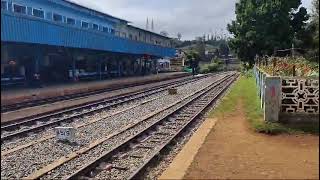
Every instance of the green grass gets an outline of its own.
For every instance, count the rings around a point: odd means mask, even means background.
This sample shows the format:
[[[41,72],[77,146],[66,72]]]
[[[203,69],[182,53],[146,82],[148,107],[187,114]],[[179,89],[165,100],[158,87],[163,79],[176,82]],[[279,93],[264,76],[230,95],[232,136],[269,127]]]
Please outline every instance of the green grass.
[[[259,98],[257,94],[257,89],[254,78],[251,75],[247,74],[241,76],[239,80],[234,84],[230,91],[222,100],[219,106],[209,113],[209,117],[215,117],[222,118],[231,113],[235,111],[238,104],[240,101],[243,105],[246,117],[246,118],[254,131],[262,133],[273,134],[286,133],[291,134],[306,133],[319,134],[319,125],[310,124],[304,125],[287,125],[279,123],[275,123],[265,122],[263,119],[263,112],[260,106],[260,102]]]

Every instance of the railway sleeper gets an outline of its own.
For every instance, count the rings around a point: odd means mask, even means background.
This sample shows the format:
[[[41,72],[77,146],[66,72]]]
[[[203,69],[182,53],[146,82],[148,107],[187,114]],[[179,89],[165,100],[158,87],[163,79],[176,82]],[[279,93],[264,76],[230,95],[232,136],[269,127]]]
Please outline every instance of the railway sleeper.
[[[154,135],[158,135],[167,136],[172,135],[170,133],[164,132],[158,132],[154,133]]]
[[[134,147],[134,149],[138,148],[139,149],[154,149],[154,147],[150,146],[142,145],[138,145]]]

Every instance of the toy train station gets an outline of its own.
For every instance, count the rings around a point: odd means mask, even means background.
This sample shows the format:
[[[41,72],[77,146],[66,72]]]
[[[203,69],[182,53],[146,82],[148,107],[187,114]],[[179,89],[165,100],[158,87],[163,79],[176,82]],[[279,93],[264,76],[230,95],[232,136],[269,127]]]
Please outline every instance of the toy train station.
[[[117,77],[125,77],[151,74],[157,72],[157,68],[158,60],[164,58],[170,58],[175,56],[176,51],[171,44],[171,39],[162,35],[130,25],[128,21],[64,0],[1,0],[1,86],[8,86],[20,84],[31,85],[36,81],[40,81],[44,83],[67,82],[88,79],[105,79]]]

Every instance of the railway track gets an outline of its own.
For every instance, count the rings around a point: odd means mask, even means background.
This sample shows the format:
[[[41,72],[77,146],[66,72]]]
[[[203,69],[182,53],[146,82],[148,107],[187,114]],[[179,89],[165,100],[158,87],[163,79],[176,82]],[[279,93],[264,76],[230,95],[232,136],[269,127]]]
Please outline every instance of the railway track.
[[[130,140],[126,142],[92,162],[86,165],[76,172],[67,177],[66,179],[85,179],[94,178],[101,179],[99,178],[112,179],[137,179],[139,175],[148,165],[154,159],[171,144],[174,139],[179,136],[181,132],[199,116],[233,81],[235,79],[230,79],[228,80],[198,96],[188,103],[180,107],[171,114],[165,117],[142,132]]]
[[[106,137],[102,138],[79,150],[57,160],[34,172],[26,177],[28,179],[50,179],[54,178],[71,179],[84,179],[95,178],[112,179],[116,178],[121,179],[133,179],[138,177],[139,173],[143,171],[145,167],[175,139],[191,123],[196,120],[207,107],[220,96],[223,91],[228,88],[231,83],[236,79],[237,74],[229,74],[204,88],[151,114],[147,115],[137,122],[115,132]],[[113,147],[109,144],[115,144]]]
[[[204,78],[208,76],[196,77],[198,78],[186,79],[182,80],[164,84],[159,86],[148,88],[144,90],[136,92],[129,93],[111,98],[105,99],[95,102],[76,107],[61,111],[55,112],[32,118],[24,118],[17,120],[13,123],[7,124],[1,126],[1,143],[8,140],[18,137],[23,136],[31,132],[35,132],[40,131],[46,128],[56,126],[62,123],[66,123],[71,122],[75,119],[95,113],[100,112],[104,110],[113,108],[126,103],[138,100],[151,95],[165,91],[169,88],[181,86],[185,84],[191,83]]]
[[[179,79],[179,80],[155,86],[147,87],[141,90],[136,91],[132,92],[123,93],[119,95],[107,98],[105,98],[76,105],[67,108],[63,108],[52,111],[30,116],[19,118],[11,121],[3,122],[2,121],[1,126],[5,126],[30,120],[34,119],[38,119],[41,117],[46,118],[61,114],[62,113],[68,113],[74,111],[76,111],[83,107],[84,108],[95,105],[96,104],[103,103],[114,100],[115,99],[119,99],[123,98],[137,94],[149,91],[156,90],[160,88],[166,87],[168,86],[186,82],[189,81],[193,81],[207,77],[207,75],[205,76]]]
[[[9,112],[19,110],[24,108],[38,106],[56,102],[61,101],[74,99],[83,98],[90,96],[107,92],[109,92],[126,88],[130,88],[142,85],[144,85],[146,84],[142,82],[140,83],[135,83],[135,84],[119,86],[102,89],[93,91],[80,93],[67,95],[63,96],[53,97],[52,98],[40,99],[31,101],[15,103],[14,104],[6,105],[1,106],[1,113]],[[156,82],[151,82],[150,84],[157,82],[155,81]]]

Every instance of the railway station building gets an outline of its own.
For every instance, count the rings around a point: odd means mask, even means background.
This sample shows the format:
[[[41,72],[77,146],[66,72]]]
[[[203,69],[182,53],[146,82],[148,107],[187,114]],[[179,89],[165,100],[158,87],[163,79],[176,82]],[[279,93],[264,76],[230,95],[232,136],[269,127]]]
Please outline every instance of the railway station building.
[[[176,52],[171,43],[171,39],[156,33],[132,26],[128,21],[94,10],[66,0],[1,0],[1,85],[12,85],[21,83],[29,85],[36,79],[40,79],[44,83],[64,82],[81,80],[82,79],[104,79],[116,77],[151,74],[156,72],[157,59],[174,57]]]

